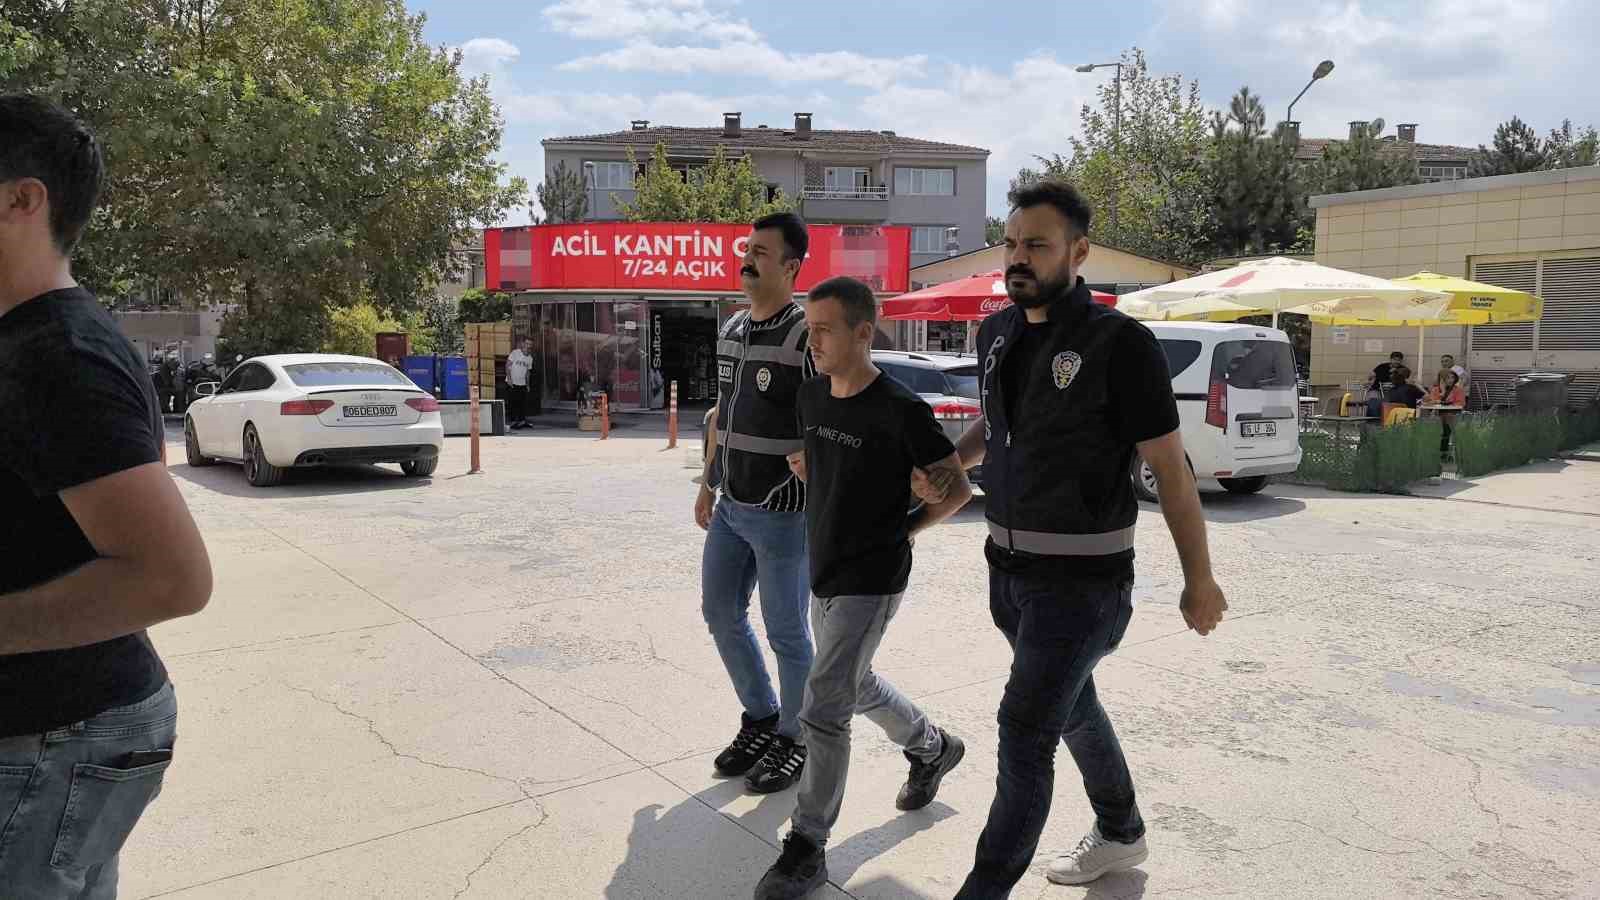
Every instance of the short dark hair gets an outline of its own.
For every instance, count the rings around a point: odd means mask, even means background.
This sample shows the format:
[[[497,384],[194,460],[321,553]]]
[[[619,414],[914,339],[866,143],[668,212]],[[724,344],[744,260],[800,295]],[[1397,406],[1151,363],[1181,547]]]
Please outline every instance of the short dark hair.
[[[1404,381],[1409,379],[1413,374],[1411,369],[1403,365],[1394,369],[1392,374],[1394,378]]]
[[[89,129],[74,115],[46,99],[29,94],[0,94],[0,182],[29,178],[37,179],[46,187],[50,212],[50,228],[54,243],[63,254],[72,252],[82,234],[98,201],[104,170],[101,148]]]
[[[753,230],[758,231],[773,229],[778,230],[782,233],[785,249],[784,262],[793,259],[804,260],[809,248],[809,237],[807,224],[800,216],[792,212],[780,212],[763,216],[753,224]]]
[[[865,323],[877,324],[877,302],[871,288],[857,279],[846,276],[837,276],[821,283],[812,288],[808,294],[808,301],[827,299],[837,300],[843,308],[847,323],[853,328]]]
[[[1395,351],[1390,354],[1390,360],[1397,359],[1404,359],[1405,355],[1402,351]]]
[[[1076,187],[1064,180],[1050,178],[1014,187],[1008,194],[1008,201],[1013,211],[1044,205],[1052,206],[1076,228],[1078,238],[1088,236],[1092,219],[1092,208]]]

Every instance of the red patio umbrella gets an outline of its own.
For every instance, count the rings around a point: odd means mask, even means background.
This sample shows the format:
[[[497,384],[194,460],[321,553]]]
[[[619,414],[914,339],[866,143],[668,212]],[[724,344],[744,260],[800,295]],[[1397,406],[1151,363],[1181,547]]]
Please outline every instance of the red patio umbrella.
[[[997,270],[937,285],[883,300],[880,318],[892,321],[925,320],[936,321],[971,321],[980,320],[1010,305],[1002,272]],[[1091,290],[1092,299],[1110,306],[1116,306],[1116,295]]]

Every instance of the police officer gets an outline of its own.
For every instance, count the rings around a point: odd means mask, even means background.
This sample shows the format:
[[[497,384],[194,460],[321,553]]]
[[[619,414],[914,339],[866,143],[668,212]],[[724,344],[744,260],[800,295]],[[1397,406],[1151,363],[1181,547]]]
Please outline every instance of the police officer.
[[[1000,707],[997,792],[960,900],[1007,897],[1032,860],[1050,808],[1057,741],[1064,740],[1077,764],[1098,821],[1076,848],[1048,867],[1049,880],[1076,885],[1141,863],[1147,854],[1133,783],[1114,731],[1096,695],[1091,670],[1122,639],[1132,614],[1134,528],[1139,510],[1128,473],[1136,451],[1160,478],[1162,508],[1186,574],[1180,609],[1190,628],[1207,635],[1219,622],[1227,603],[1211,572],[1204,518],[1178,430],[1179,420],[1164,351],[1148,329],[1110,307],[1094,303],[1078,272],[1089,252],[1090,209],[1077,190],[1064,182],[1046,181],[1014,189],[1005,235],[1007,291],[1014,305],[986,319],[979,331],[984,414],[963,437],[958,447],[963,467],[985,464],[991,616],[1014,650],[1014,662]],[[942,485],[924,483],[925,499],[938,499]]]
[[[790,470],[787,455],[803,449],[795,408],[800,385],[817,374],[807,348],[808,332],[802,308],[793,301],[795,282],[810,244],[806,224],[793,213],[779,213],[755,222],[741,268],[742,287],[751,307],[729,318],[718,341],[719,397],[714,414],[715,430],[695,508],[696,522],[707,531],[702,564],[702,613],[744,710],[738,735],[713,763],[723,777],[744,777],[747,788],[758,793],[781,791],[797,783],[807,756],[798,718],[814,653],[808,622],[809,586],[804,483]],[[776,696],[747,612],[757,582],[768,640],[777,658],[781,695]],[[721,496],[715,495],[719,468]]]

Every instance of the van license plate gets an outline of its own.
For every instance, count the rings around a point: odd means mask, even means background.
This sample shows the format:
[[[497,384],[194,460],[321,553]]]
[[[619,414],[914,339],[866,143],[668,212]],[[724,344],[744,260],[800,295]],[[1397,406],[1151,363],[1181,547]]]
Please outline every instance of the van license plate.
[[[363,405],[359,406],[343,406],[343,413],[345,418],[383,417],[394,417],[397,413],[397,405]]]
[[[1242,426],[1242,436],[1247,437],[1276,437],[1276,422],[1244,422]]]

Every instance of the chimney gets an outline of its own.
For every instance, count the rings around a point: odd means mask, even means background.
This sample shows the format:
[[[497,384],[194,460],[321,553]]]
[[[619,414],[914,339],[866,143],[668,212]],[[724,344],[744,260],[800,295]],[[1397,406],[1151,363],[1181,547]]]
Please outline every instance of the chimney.
[[[1369,122],[1364,120],[1357,120],[1349,122],[1349,139],[1356,140],[1364,135]]]
[[[1403,123],[1397,125],[1397,134],[1400,141],[1416,143],[1416,133],[1418,125],[1415,123]]]
[[[730,112],[724,114],[723,137],[737,138],[742,135],[741,121],[742,115],[740,112]]]
[[[636,120],[631,121],[632,129],[634,131],[644,131],[648,129],[650,124],[649,120]]]
[[[794,116],[794,138],[797,140],[810,140],[812,131],[812,113],[801,113],[797,112]]]

